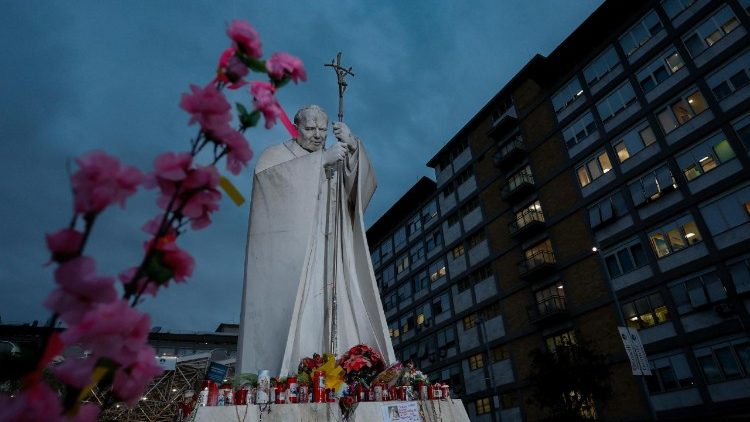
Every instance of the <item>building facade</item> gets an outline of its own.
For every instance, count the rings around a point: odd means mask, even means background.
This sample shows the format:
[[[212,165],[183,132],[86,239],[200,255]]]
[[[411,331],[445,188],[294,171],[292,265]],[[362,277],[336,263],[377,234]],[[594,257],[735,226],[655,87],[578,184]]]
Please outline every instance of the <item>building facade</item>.
[[[531,399],[528,377],[532,367],[529,353],[536,349],[554,351],[571,343],[585,343],[608,356],[613,394],[607,402],[588,409],[588,416],[609,420],[682,419],[750,414],[750,100],[750,0],[675,0],[606,1],[547,57],[536,56],[427,163],[435,170],[435,182],[420,181],[368,230],[373,261],[397,357],[412,360],[435,379],[448,380],[465,402],[472,420],[540,420],[550,415]],[[619,325],[638,329],[650,362],[652,376],[634,376],[617,331]]]

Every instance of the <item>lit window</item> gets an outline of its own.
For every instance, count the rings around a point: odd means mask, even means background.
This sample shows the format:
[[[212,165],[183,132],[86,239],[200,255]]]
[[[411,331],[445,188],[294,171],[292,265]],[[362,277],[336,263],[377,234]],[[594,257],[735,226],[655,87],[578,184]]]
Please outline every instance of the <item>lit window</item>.
[[[692,90],[687,94],[675,100],[668,106],[662,109],[657,115],[659,121],[665,133],[670,133],[670,132],[686,123],[694,117],[707,109],[708,106],[703,96],[699,90]]]
[[[677,156],[677,161],[686,179],[689,181],[693,180],[736,157],[735,153],[723,133],[719,133],[702,142],[698,145],[693,147],[687,152]]]
[[[627,56],[630,56],[636,52],[639,48],[645,44],[660,31],[662,30],[662,25],[655,11],[650,11],[647,15],[625,33],[620,39],[620,43]]]
[[[612,166],[606,151],[602,150],[592,158],[588,160],[582,165],[576,169],[576,171],[580,185],[584,187],[612,169]]]
[[[577,344],[576,337],[574,331],[570,329],[570,331],[565,332],[552,336],[546,338],[545,341],[547,348],[550,352],[554,352],[558,347],[564,347],[572,345]]]
[[[657,258],[662,258],[693,245],[702,241],[702,236],[691,216],[687,215],[657,229],[649,234],[651,245]]]
[[[436,282],[446,275],[446,269],[444,260],[441,258],[429,264],[429,269],[430,279],[432,282]]]
[[[620,162],[624,162],[625,161],[647,147],[656,142],[656,139],[653,131],[649,125],[645,122],[638,125],[624,134],[613,143],[613,146]]]
[[[490,399],[491,398],[482,398],[475,401],[476,414],[481,415],[486,414],[491,412]]]
[[[408,270],[409,266],[409,255],[405,254],[401,256],[396,260],[396,270],[397,274],[400,274],[405,271]]]
[[[463,326],[465,330],[467,330],[474,327],[476,322],[476,314],[472,314],[463,318]]]
[[[491,358],[492,362],[497,362],[508,359],[510,357],[509,354],[504,346],[497,346],[493,348],[492,348],[490,352],[491,354]]]
[[[649,92],[659,85],[684,66],[684,63],[679,53],[673,49],[659,55],[656,59],[644,66],[636,75],[640,85],[644,92]]]
[[[469,364],[470,370],[474,370],[479,369],[484,367],[484,361],[483,356],[481,353],[469,357]]]
[[[458,245],[452,249],[452,256],[455,260],[456,259],[460,257],[465,254],[465,249],[463,244],[460,244]]]
[[[700,24],[685,37],[683,38],[683,42],[690,53],[692,57],[696,57],[704,51],[712,46],[740,25],[739,22],[732,12],[729,6],[725,5],[712,15]]]
[[[624,303],[622,307],[623,314],[629,327],[639,329],[647,328],[667,322],[670,318],[670,315],[667,306],[665,305],[661,294],[657,292],[630,302]]]

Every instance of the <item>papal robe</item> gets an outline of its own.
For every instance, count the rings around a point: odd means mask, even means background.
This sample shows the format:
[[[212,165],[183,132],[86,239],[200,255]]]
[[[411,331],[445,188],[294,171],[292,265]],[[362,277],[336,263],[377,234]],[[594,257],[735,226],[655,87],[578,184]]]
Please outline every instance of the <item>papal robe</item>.
[[[377,187],[370,161],[360,140],[356,150],[348,154],[343,166],[341,196],[332,194],[337,184],[334,176],[329,190],[323,167],[323,150],[310,153],[291,140],[266,149],[258,159],[254,175],[245,271],[238,354],[238,373],[254,373],[263,369],[282,376],[296,372],[301,358],[328,350],[329,340],[325,315],[330,306],[331,280],[324,280],[324,268],[326,233],[326,202],[331,195],[329,259],[336,255],[337,349],[339,356],[355,344],[367,344],[381,353],[387,363],[396,362],[369,255],[362,214]],[[333,245],[335,208],[338,212],[340,234],[338,244]]]

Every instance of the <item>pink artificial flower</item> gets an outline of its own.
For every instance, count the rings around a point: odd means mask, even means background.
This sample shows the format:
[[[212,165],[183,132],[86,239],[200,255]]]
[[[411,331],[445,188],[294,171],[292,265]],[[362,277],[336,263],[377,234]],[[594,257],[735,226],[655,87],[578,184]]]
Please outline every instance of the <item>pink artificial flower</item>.
[[[52,254],[52,260],[59,262],[64,262],[73,258],[78,255],[84,237],[83,233],[76,230],[68,228],[69,229],[63,229],[51,234],[46,234],[46,241],[48,248]]]
[[[85,314],[79,322],[71,326],[59,336],[66,345],[78,344],[89,350],[97,357],[106,357],[123,366],[128,366],[137,360],[137,353],[147,341],[148,334],[150,329],[150,319],[148,315],[142,313],[131,307],[126,300],[119,299],[112,302],[98,305]]]
[[[81,256],[61,264],[55,271],[54,276],[59,288],[52,291],[44,304],[47,308],[59,314],[62,320],[69,324],[74,324],[81,320],[88,311],[97,304],[113,302],[117,297],[117,292],[114,286],[114,280],[110,277],[99,277],[95,275],[96,269],[94,260],[89,257]]]
[[[231,173],[235,175],[239,174],[242,169],[253,157],[253,153],[247,141],[241,132],[235,131],[234,135],[228,137],[224,140],[228,148],[226,163],[226,167]]]
[[[64,383],[77,389],[81,389],[90,384],[92,380],[92,376],[96,363],[96,359],[88,357],[82,358],[68,358],[61,364],[52,368],[52,371],[58,379]]]
[[[136,191],[138,185],[143,181],[143,175],[137,168],[130,166],[123,166],[116,158],[101,151],[94,151],[75,159],[80,169],[72,175],[72,183],[75,196],[74,204],[76,212],[88,214],[100,212],[112,203],[117,202],[124,208],[125,199]]]
[[[266,121],[265,125],[266,129],[270,129],[276,122],[276,118],[281,115],[280,105],[274,95],[275,93],[275,88],[271,83],[265,82],[255,81],[251,83],[251,93],[253,97],[253,102],[255,109],[261,111]]]
[[[202,130],[208,137],[213,139],[212,135],[226,129],[231,121],[231,107],[223,93],[210,83],[204,89],[194,85],[189,86],[193,94],[183,94],[179,106],[192,115],[189,124],[197,122],[200,124]]]
[[[0,394],[0,421],[7,422],[15,422],[60,421],[64,420],[61,416],[63,409],[58,396],[56,392],[50,388],[47,384],[39,382],[26,389],[12,397]]]
[[[181,153],[167,152],[156,157],[154,164],[154,171],[153,176],[157,179],[162,179],[174,182],[177,181],[183,180],[187,177],[187,173],[192,163],[192,158],[190,153],[184,152]]]
[[[281,80],[286,76],[296,83],[300,80],[305,81],[307,80],[307,76],[303,66],[303,62],[298,58],[283,52],[273,54],[266,64],[266,67],[270,76],[274,79]]]
[[[221,200],[221,193],[216,189],[220,177],[214,165],[205,167],[198,167],[191,171],[184,183],[186,191],[186,199],[181,211],[183,215],[191,219],[191,227],[196,230],[206,227],[211,223],[210,214],[219,208],[218,202]]]
[[[215,80],[227,84],[228,89],[237,89],[249,83],[243,79],[249,72],[248,68],[245,65],[235,54],[236,50],[235,48],[229,48],[224,51],[220,57],[217,72],[217,76]]]
[[[162,368],[157,365],[155,359],[155,352],[153,348],[145,344],[136,352],[134,361],[129,365],[118,368],[115,374],[112,387],[115,394],[122,400],[131,406],[135,405],[142,396],[146,388],[153,378],[159,375],[163,372]]]
[[[158,215],[144,224],[141,229],[145,232],[152,235],[156,235],[157,234],[161,224],[164,217],[164,213]]]
[[[159,239],[157,243],[156,249],[163,253],[163,262],[173,273],[173,277],[176,282],[180,282],[184,281],[191,276],[194,269],[195,263],[194,259],[186,252],[178,247],[175,242],[176,236],[172,235],[168,235]]]
[[[137,287],[136,291],[141,291],[142,288],[144,294],[149,294],[155,297],[157,293],[158,289],[158,285],[144,276],[135,282]],[[137,271],[138,267],[132,267],[118,274],[118,279],[125,285],[130,284]]]
[[[233,20],[227,30],[227,35],[234,43],[235,47],[245,54],[253,58],[260,58],[262,55],[262,48],[259,34],[249,23],[239,20]]]

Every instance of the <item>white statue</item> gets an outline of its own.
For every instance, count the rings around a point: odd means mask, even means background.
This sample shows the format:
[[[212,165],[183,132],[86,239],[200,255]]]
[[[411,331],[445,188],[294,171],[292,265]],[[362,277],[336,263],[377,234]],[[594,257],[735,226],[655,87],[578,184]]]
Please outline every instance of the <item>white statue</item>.
[[[336,271],[336,350],[340,355],[356,344],[367,344],[382,354],[386,363],[393,363],[395,359],[370,260],[362,215],[376,187],[374,175],[362,143],[343,122],[333,123],[333,132],[337,139],[334,145],[324,150],[329,119],[320,107],[312,105],[301,108],[293,118],[299,134],[296,138],[268,148],[262,153],[256,164],[252,197],[239,341],[238,372],[255,372],[263,368],[283,376],[296,371],[301,358],[330,350],[331,329],[326,314],[331,312],[331,277],[326,281],[324,275],[324,263],[327,252],[330,272]],[[335,195],[337,175],[329,186],[324,167],[334,166],[342,160],[342,193]],[[338,220],[338,236],[326,236],[327,216],[330,235]],[[330,212],[325,212],[331,195]]]

